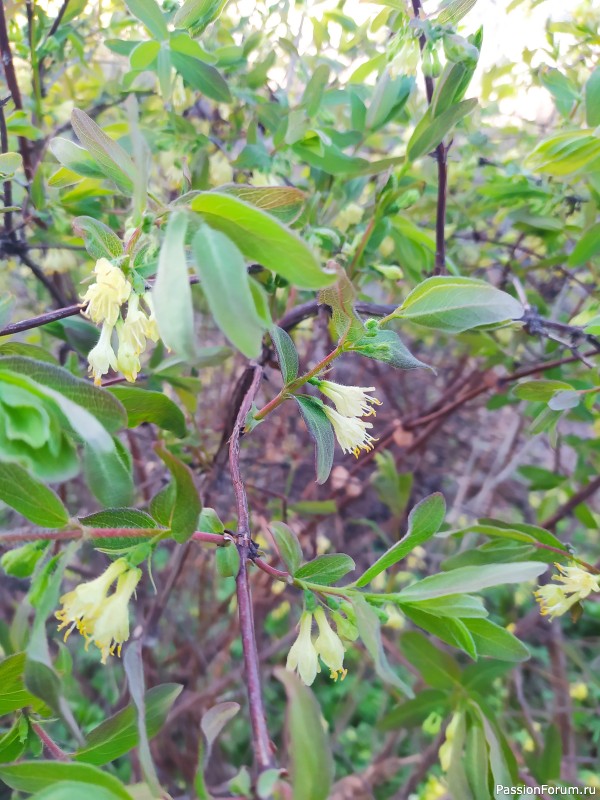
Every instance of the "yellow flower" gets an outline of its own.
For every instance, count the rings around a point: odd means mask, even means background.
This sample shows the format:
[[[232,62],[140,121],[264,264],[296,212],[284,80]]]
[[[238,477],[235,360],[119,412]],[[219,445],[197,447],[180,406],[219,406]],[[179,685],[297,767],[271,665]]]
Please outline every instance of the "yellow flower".
[[[333,401],[338,412],[342,415],[348,417],[357,417],[375,415],[375,410],[372,405],[381,405],[381,401],[376,398],[369,395],[366,393],[375,391],[375,387],[363,387],[347,386],[324,380],[318,382],[318,388],[323,394]]]
[[[334,221],[334,225],[341,233],[345,233],[349,227],[358,223],[361,221],[364,213],[364,209],[356,203],[351,203],[339,212]]]
[[[113,326],[104,321],[98,342],[88,355],[88,369],[93,375],[95,384],[100,385],[102,376],[108,372],[110,368],[117,370],[117,358],[112,347],[111,340]]]
[[[125,340],[121,339],[121,331],[119,331],[119,346],[117,356],[117,368],[123,374],[127,381],[134,383],[141,369],[139,353],[129,340]]]
[[[63,607],[54,614],[60,622],[58,631],[70,625],[64,636],[65,641],[76,626],[82,635],[87,636],[93,620],[98,614],[106,601],[108,591],[113,583],[128,567],[127,561],[122,558],[113,562],[104,573],[94,580],[79,585],[73,590],[61,596],[60,601]]]
[[[461,713],[455,713],[452,718],[446,729],[444,743],[439,747],[438,755],[441,767],[444,772],[448,771],[450,767],[454,740],[456,731],[461,721]]]
[[[536,599],[540,603],[542,615],[549,615],[551,619],[567,612],[576,602],[589,596],[590,593],[600,591],[600,577],[592,574],[575,564],[565,567],[555,562],[556,567],[561,574],[553,576],[553,579],[563,584],[559,586],[552,584],[539,587],[535,594]]]
[[[583,682],[579,682],[570,685],[569,692],[571,698],[580,701],[585,701],[588,697],[589,693],[587,684]]]
[[[578,599],[585,599],[590,593],[600,591],[600,576],[595,576],[575,564],[568,567],[564,567],[558,563],[554,564],[561,574],[552,576],[554,580],[564,583],[564,592],[576,594]]]
[[[359,456],[361,450],[367,452],[373,449],[373,442],[377,441],[367,432],[367,428],[372,428],[372,424],[364,421],[357,417],[344,417],[331,407],[325,406],[323,408],[326,415],[333,426],[335,434],[344,453],[353,453],[355,457]]]
[[[82,300],[88,304],[84,314],[98,324],[105,321],[112,326],[116,324],[122,304],[127,301],[132,289],[131,285],[119,268],[114,266],[105,258],[101,258],[96,263],[94,271],[96,275],[96,282],[89,286]]]
[[[424,787],[423,792],[420,796],[420,800],[440,800],[443,798],[447,797],[448,788],[435,776],[430,776],[427,781]]]
[[[211,184],[214,186],[219,186],[233,182],[233,170],[227,157],[222,151],[218,150],[210,157],[209,168]]]
[[[345,651],[344,646],[339,636],[334,632],[329,623],[322,607],[318,607],[314,614],[319,630],[319,634],[314,644],[315,649],[322,660],[330,670],[330,677],[337,682],[338,676],[344,679],[348,670],[343,668],[343,663]]]
[[[122,325],[119,329],[119,340],[122,342],[127,342],[138,354],[144,351],[146,346],[146,339],[148,327],[148,318],[139,305],[139,294],[131,293],[128,303],[127,314]]]
[[[142,574],[140,569],[133,568],[119,576],[116,590],[105,602],[98,616],[94,619],[90,634],[91,638],[102,654],[102,664],[106,663],[108,655],[114,655],[115,649],[120,657],[122,645],[129,637],[129,614],[128,605]]]
[[[286,668],[291,671],[297,671],[300,677],[305,684],[309,686],[314,682],[316,675],[320,670],[317,652],[311,638],[312,620],[312,614],[306,611],[301,615],[300,622],[300,631],[296,640],[290,649],[286,664]]]
[[[146,330],[146,335],[149,340],[156,342],[160,338],[152,297],[151,292],[144,293],[144,301],[150,311],[150,315],[147,319]]]

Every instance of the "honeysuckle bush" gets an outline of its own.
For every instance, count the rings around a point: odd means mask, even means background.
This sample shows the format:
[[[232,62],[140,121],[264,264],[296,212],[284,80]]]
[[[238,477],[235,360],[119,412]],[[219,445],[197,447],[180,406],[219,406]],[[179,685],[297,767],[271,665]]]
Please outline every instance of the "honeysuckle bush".
[[[249,4],[209,0],[120,0],[12,3],[0,0],[0,46],[7,90],[0,103],[2,201],[0,375],[0,491],[3,545],[0,776],[7,797],[65,798],[270,797],[303,800],[365,796],[486,800],[516,789],[597,785],[598,612],[597,479],[600,220],[600,71],[595,4],[584,1],[559,22],[548,20],[544,46],[527,48],[518,64],[478,65],[494,32],[473,24],[475,0],[432,3]],[[542,97],[542,125],[506,113],[521,96]]]

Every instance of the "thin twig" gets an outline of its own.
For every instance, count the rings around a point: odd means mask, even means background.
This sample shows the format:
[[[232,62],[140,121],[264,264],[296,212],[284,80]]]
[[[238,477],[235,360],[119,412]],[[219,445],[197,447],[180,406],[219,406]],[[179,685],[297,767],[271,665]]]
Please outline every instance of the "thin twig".
[[[46,749],[56,760],[66,762],[70,761],[68,754],[63,751],[37,722],[30,721],[31,727],[43,744]]]
[[[553,531],[561,520],[570,515],[576,507],[590,498],[600,489],[600,476],[597,477],[581,488],[567,501],[563,505],[558,508],[556,512],[541,523],[541,527]]]
[[[253,557],[254,545],[251,539],[249,513],[247,497],[240,470],[240,438],[262,377],[262,367],[255,365],[252,380],[240,406],[230,441],[229,452],[230,473],[236,502],[238,522],[237,531],[237,546],[240,557],[240,564],[236,582],[236,588],[240,629],[244,658],[246,685],[248,694],[250,718],[253,735],[254,751],[259,773],[269,769],[273,764],[272,753],[261,688],[258,652],[256,642],[252,601],[248,576],[248,561]]]
[[[8,33],[5,13],[4,0],[0,0],[0,54],[2,61],[7,85],[13,100],[16,110],[23,110],[23,105],[21,95],[14,66]],[[27,140],[24,137],[18,136],[19,148],[23,162],[24,171],[28,181],[32,180],[33,174],[31,166],[29,149]]]
[[[8,101],[8,97],[4,100],[0,101],[0,150],[2,154],[8,153],[8,133],[4,111],[4,107]],[[4,208],[12,207],[12,180],[6,179],[3,185],[3,196]],[[3,227],[6,235],[12,230],[12,212],[8,211],[4,215],[4,223]]]

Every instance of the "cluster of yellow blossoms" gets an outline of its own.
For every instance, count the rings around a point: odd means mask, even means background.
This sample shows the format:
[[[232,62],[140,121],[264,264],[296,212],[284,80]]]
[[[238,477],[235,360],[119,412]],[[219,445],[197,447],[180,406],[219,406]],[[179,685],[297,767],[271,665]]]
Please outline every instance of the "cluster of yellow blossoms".
[[[360,417],[375,415],[374,405],[382,405],[379,400],[367,393],[375,391],[375,387],[360,387],[346,386],[325,380],[314,379],[310,382],[316,385],[320,392],[334,402],[335,409],[329,406],[322,407],[333,428],[337,439],[344,453],[352,453],[357,458],[362,450],[367,452],[373,449],[373,444],[376,440],[367,431],[374,426],[370,423],[365,421]]]
[[[600,591],[600,575],[594,575],[575,564],[565,567],[557,563],[555,565],[560,574],[553,576],[553,580],[557,581],[563,585],[549,584],[539,587],[535,594],[536,599],[540,605],[541,614],[553,618],[565,614],[577,602],[588,597],[591,593]]]
[[[320,671],[319,656],[329,669],[331,678],[335,680],[345,678],[347,671],[343,666],[345,648],[339,636],[332,628],[322,607],[318,607],[314,612],[304,611],[301,616],[299,634],[288,655],[286,668],[291,671],[297,671],[303,682],[310,687]],[[317,623],[319,634],[313,642],[312,634],[313,616]]]
[[[145,349],[147,339],[157,341],[159,336],[153,309],[150,293],[145,293],[142,298],[136,293],[120,268],[116,267],[105,258],[101,258],[96,263],[94,271],[97,280],[88,288],[82,299],[87,305],[84,313],[95,323],[103,325],[98,343],[88,354],[89,371],[93,374],[95,383],[100,384],[102,376],[111,369],[121,372],[128,381],[134,382],[140,370],[140,355]],[[118,346],[116,354],[112,345],[112,336],[115,329],[118,337]],[[141,298],[149,310],[149,316],[140,306]],[[122,306],[127,303],[126,317],[122,316]]]
[[[103,665],[109,656],[116,652],[120,656],[122,644],[129,638],[129,618],[128,605],[142,574],[139,569],[131,567],[125,558],[120,558],[112,563],[103,574],[94,580],[79,585],[73,590],[63,595],[60,599],[62,607],[55,615],[60,622],[58,630],[69,626],[65,634],[65,641],[75,627],[86,639],[86,651],[92,641],[101,652]],[[117,583],[115,591],[111,595],[107,594],[116,579]]]

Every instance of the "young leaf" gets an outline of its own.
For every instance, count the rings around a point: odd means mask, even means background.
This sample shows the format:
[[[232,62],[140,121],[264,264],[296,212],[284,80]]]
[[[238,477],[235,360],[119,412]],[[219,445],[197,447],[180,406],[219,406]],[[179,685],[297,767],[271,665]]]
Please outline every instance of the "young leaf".
[[[130,11],[137,19],[141,21],[154,37],[160,41],[164,40],[168,38],[168,29],[162,12],[155,0],[125,0],[125,3]]]
[[[476,99],[468,99],[451,106],[434,118],[430,107],[416,127],[407,145],[407,159],[412,162],[435,149],[458,122],[472,112],[478,103]]]
[[[479,591],[494,586],[505,584],[525,582],[534,579],[547,569],[547,564],[535,562],[516,562],[507,564],[490,564],[479,566],[466,566],[445,573],[441,573],[424,578],[398,593],[397,597],[399,602],[407,601],[409,602],[450,595],[462,592],[466,593]]]
[[[511,296],[487,283],[476,279],[446,276],[426,279],[413,290],[394,314],[396,317],[412,321],[423,326],[455,334],[484,325],[498,324],[511,320],[517,320],[523,316],[524,309],[520,302]]]
[[[156,452],[166,465],[173,476],[176,489],[175,501],[170,516],[170,528],[176,541],[180,543],[187,541],[196,529],[202,506],[193,478],[190,468],[162,446],[155,446]]]
[[[133,192],[136,175],[135,167],[130,157],[121,146],[106,135],[102,130],[86,113],[79,109],[74,109],[71,118],[73,128],[79,140],[95,161],[105,176],[111,180],[123,191],[128,194]]]
[[[294,800],[326,800],[329,796],[334,774],[334,764],[328,740],[322,722],[320,708],[311,690],[301,682],[295,674],[282,668],[276,668],[275,675],[284,685],[288,700],[286,715],[286,730],[289,743],[288,749],[291,759],[291,775],[293,796]]]
[[[187,217],[181,213],[174,213],[169,220],[165,237],[160,252],[157,275],[152,291],[152,296],[158,328],[162,339],[166,346],[176,352],[179,356],[189,359],[193,358],[195,349],[194,339],[192,299],[184,246],[187,226]]]
[[[125,800],[132,800],[132,797],[117,778],[91,765],[66,762],[37,760],[35,761],[23,761],[19,763],[10,765],[0,765],[0,779],[13,789],[28,793],[36,793],[63,781],[77,782],[91,792],[95,786],[108,790],[110,796]],[[61,796],[57,793],[56,800]]]
[[[298,353],[292,339],[286,331],[276,326],[272,326],[269,330],[272,342],[275,347],[284,384],[288,384],[298,376],[299,363]]]
[[[444,519],[446,507],[444,497],[439,493],[434,493],[423,500],[412,509],[408,518],[408,530],[406,536],[394,545],[373,564],[359,579],[356,585],[360,587],[365,586],[379,574],[402,559],[418,545],[422,544],[434,535],[439,529]]]
[[[205,63],[199,59],[171,49],[170,54],[171,63],[187,84],[213,100],[224,103],[231,102],[231,95],[227,83],[215,67]]]
[[[465,619],[464,623],[471,633],[475,642],[478,654],[483,656],[487,656],[503,661],[520,662],[529,659],[531,655],[527,647],[508,630],[487,619],[472,619]]]
[[[69,514],[58,496],[49,488],[29,475],[26,470],[16,464],[10,464],[0,463],[0,500],[8,505],[37,525],[49,528],[62,528],[68,523]]]
[[[377,329],[376,331],[367,333],[347,348],[349,351],[356,352],[363,356],[390,364],[393,368],[409,370],[421,368],[433,369],[412,355],[408,349],[402,342],[400,338],[394,331]]]
[[[207,25],[218,17],[226,4],[227,0],[186,0],[178,10],[173,20],[174,26],[188,28],[193,27],[197,33],[202,32]]]
[[[261,351],[262,339],[265,328],[263,321],[258,313],[252,292],[244,258],[238,249],[226,235],[203,224],[194,236],[192,247],[196,269],[210,309],[217,324],[233,345],[249,358],[257,358]]]
[[[85,216],[75,217],[72,224],[75,234],[83,239],[87,251],[92,258],[97,259],[103,258],[112,259],[123,255],[123,246],[121,241],[117,235],[107,226],[103,223],[91,217]]]
[[[381,639],[381,624],[376,612],[360,594],[354,592],[351,597],[351,602],[355,613],[356,623],[362,641],[373,660],[377,674],[382,680],[398,689],[410,698],[415,697],[411,687],[402,680],[392,668],[387,660]]]
[[[275,541],[276,546],[282,560],[290,573],[294,575],[302,563],[303,555],[300,544],[295,534],[291,528],[283,522],[276,521],[270,524],[270,529]]]
[[[17,710],[31,706],[37,710],[43,703],[26,689],[24,678],[24,674],[26,657],[26,653],[20,652],[6,657],[0,663],[0,683],[2,690],[0,697],[0,716],[7,715]]]
[[[295,396],[308,430],[315,444],[315,463],[317,483],[322,484],[328,479],[333,463],[335,440],[332,426],[322,408],[321,404],[314,398],[307,396]]]
[[[355,562],[351,557],[345,554],[337,553],[321,555],[300,567],[293,575],[297,579],[323,585],[331,585],[337,582],[349,572],[355,569]]]
[[[300,288],[317,289],[331,284],[335,277],[327,273],[321,268],[315,256],[305,243],[292,231],[288,229],[270,215],[238,198],[226,194],[214,192],[205,192],[191,200],[191,208],[202,216],[208,225],[219,230],[235,243],[247,259],[254,261],[279,274]]]

